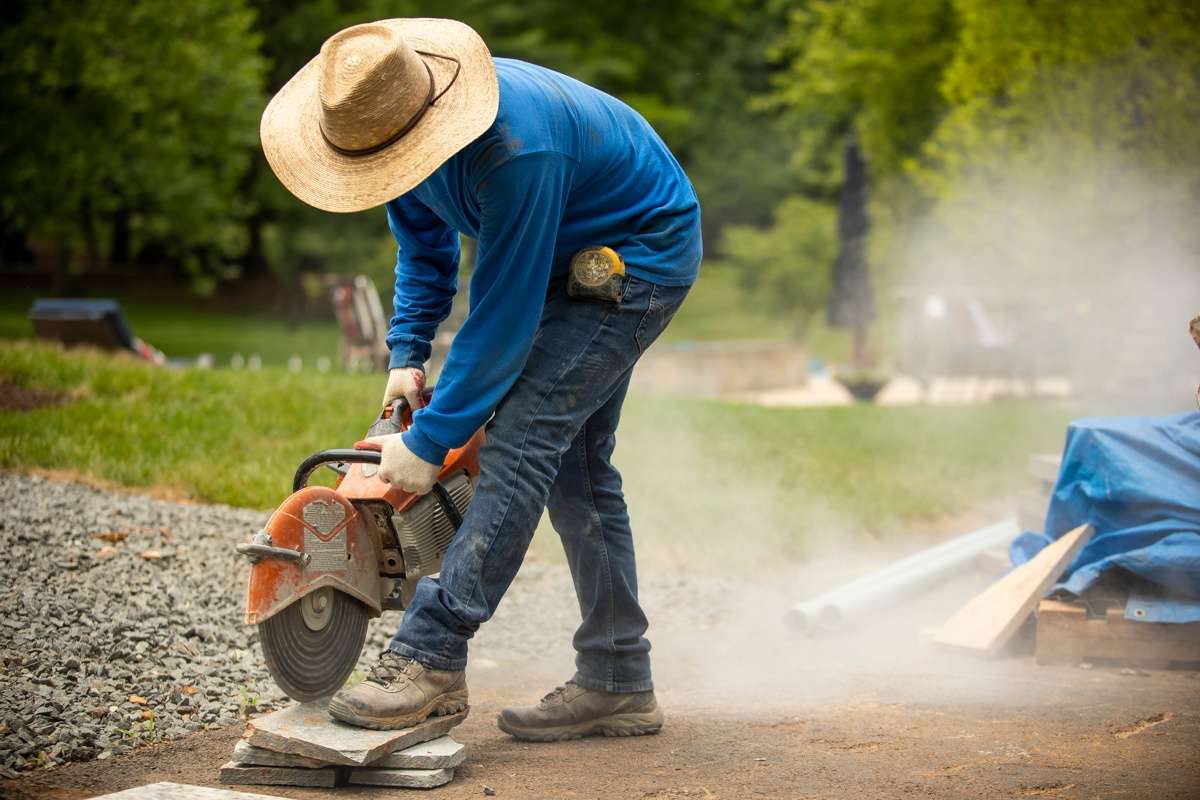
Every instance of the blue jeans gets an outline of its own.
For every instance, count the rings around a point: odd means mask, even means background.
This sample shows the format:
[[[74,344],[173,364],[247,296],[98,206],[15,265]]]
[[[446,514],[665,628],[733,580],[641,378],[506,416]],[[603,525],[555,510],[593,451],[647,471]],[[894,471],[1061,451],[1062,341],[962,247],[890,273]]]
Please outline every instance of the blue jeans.
[[[638,602],[634,546],[619,473],[610,460],[615,444],[615,433],[634,364],[670,321],[690,288],[661,286],[626,276],[618,303],[570,298],[561,282],[552,283],[530,354],[522,372],[487,426],[487,442],[480,454],[481,470],[474,498],[445,556],[439,578],[422,577],[390,649],[437,669],[464,670],[468,642],[480,625],[492,616],[519,569],[544,508],[562,539],[583,618],[574,638],[577,672],[572,680],[587,689],[630,693],[652,689],[645,615]]]

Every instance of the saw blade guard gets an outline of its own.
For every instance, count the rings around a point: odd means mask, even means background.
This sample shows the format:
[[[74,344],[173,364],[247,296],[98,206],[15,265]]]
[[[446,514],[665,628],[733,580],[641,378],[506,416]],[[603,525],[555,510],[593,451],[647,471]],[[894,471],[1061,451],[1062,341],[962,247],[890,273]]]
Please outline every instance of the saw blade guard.
[[[353,505],[336,491],[327,487],[310,486],[293,493],[272,515],[263,530],[237,549],[254,559],[247,587],[245,623],[259,624],[304,597],[324,587],[342,592],[363,603],[371,617],[381,613],[377,556],[371,536]]]

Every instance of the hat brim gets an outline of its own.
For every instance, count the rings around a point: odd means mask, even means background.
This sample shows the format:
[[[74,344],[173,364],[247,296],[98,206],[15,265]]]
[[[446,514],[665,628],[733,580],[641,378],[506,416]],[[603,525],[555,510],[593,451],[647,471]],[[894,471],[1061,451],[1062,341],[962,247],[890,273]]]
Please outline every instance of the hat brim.
[[[448,159],[483,133],[495,121],[499,99],[499,87],[490,53],[480,36],[466,24],[450,19],[415,18],[382,20],[378,23],[395,28],[413,49],[454,57],[462,66],[455,80],[456,64],[450,59],[422,56],[432,73],[438,93],[454,79],[448,90],[429,107],[416,125],[393,144],[375,153],[350,156],[332,149],[319,128],[321,109],[318,92],[319,56],[307,63],[272,99],[263,114],[260,129],[262,148],[274,173],[290,192],[309,205],[331,212],[355,212],[379,206],[409,191],[427,178]]]

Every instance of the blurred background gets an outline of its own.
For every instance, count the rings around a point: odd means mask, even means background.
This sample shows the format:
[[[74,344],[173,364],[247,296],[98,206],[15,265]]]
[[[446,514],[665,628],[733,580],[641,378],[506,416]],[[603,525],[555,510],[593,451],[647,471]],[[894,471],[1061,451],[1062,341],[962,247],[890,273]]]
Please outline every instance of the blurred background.
[[[0,414],[0,466],[45,469],[265,509],[283,496],[291,465],[309,450],[352,442],[370,421],[383,380],[379,365],[396,251],[381,209],[340,216],[312,210],[285,193],[260,154],[256,128],[267,99],[341,27],[386,16],[451,16],[475,26],[496,54],[530,60],[573,75],[625,100],[649,119],[681,160],[701,197],[707,258],[692,297],[640,368],[620,450],[636,512],[655,526],[720,532],[715,519],[733,504],[759,515],[763,550],[802,553],[823,538],[883,534],[974,510],[1002,495],[1029,451],[1058,450],[1065,420],[1084,412],[1174,411],[1194,403],[1194,354],[1185,326],[1200,304],[1200,14],[1193,3],[1162,0],[980,0],[850,1],[670,0],[652,3],[448,0],[428,2],[202,0],[106,2],[7,2],[0,38],[0,379],[8,411]],[[739,479],[703,498],[677,499],[681,487],[711,483],[713,453],[737,460]],[[127,358],[27,341],[34,336],[131,351]],[[89,439],[64,441],[61,431],[86,417]],[[60,305],[55,298],[113,299],[117,305]],[[438,339],[434,371],[463,309]],[[471,269],[471,242],[464,242],[463,287]]]
[[[494,713],[570,674],[569,635],[579,620],[560,542],[544,521],[515,585],[472,647],[471,769],[460,796],[479,794],[573,796],[629,796],[780,797],[1196,796],[1200,713],[1194,675],[1133,670],[1166,650],[1126,628],[1183,630],[1183,661],[1200,664],[1195,460],[1200,359],[1187,325],[1200,311],[1200,6],[1193,0],[288,0],[10,0],[0,6],[0,547],[13,556],[0,561],[0,779],[52,764],[97,759],[87,772],[62,771],[65,790],[3,783],[2,796],[57,797],[150,779],[211,783],[248,717],[283,703],[242,615],[247,562],[234,551],[289,494],[296,464],[319,449],[353,446],[379,413],[396,250],[382,209],[340,216],[305,207],[277,183],[258,147],[258,120],[270,97],[341,27],[390,16],[456,17],[478,29],[495,54],[538,62],[611,92],[647,116],[683,164],[701,199],[706,258],[686,304],[636,369],[617,444],[669,730],[640,744],[537,757],[492,730]],[[1190,591],[1174,626],[1151,621],[1142,599],[1067,608],[1077,623],[1128,644],[1115,669],[1094,669],[1078,648],[1062,668],[1032,668],[1035,632],[1025,623],[1002,658],[983,660],[931,650],[923,639],[1010,568],[1009,543],[1021,561],[1046,542],[1047,510],[1082,493],[1148,519],[1159,533],[1116,548],[1133,563],[1152,563],[1139,548],[1184,517],[1171,585]],[[807,639],[785,625],[785,611],[835,595],[859,615]],[[435,376],[467,308],[463,287],[429,366]],[[173,750],[153,750],[138,767],[113,755],[205,730]],[[399,611],[373,622],[366,659],[396,630]],[[1070,421],[1099,414],[1123,416],[1071,428],[1097,437],[1064,449]],[[1127,416],[1192,411],[1168,426]],[[465,240],[460,287],[469,285],[474,244]],[[1047,587],[1028,583],[1015,599],[1036,603]],[[1059,523],[1093,518],[1070,508]]]

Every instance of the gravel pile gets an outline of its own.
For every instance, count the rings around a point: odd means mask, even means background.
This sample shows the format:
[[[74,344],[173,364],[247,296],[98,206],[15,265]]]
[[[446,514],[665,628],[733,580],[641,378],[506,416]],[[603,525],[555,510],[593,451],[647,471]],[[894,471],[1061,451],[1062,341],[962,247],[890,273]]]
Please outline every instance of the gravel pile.
[[[177,503],[28,476],[0,473],[4,510],[0,517],[0,653],[5,675],[0,687],[0,775],[73,761],[110,758],[147,742],[180,737],[201,729],[221,727],[289,702],[272,682],[262,662],[255,629],[241,624],[247,563],[233,547],[265,522],[267,513],[220,506]],[[472,669],[528,664],[552,657],[569,665],[569,641],[579,617],[568,572],[562,565],[527,562],[496,617],[472,644]],[[721,596],[721,587],[699,578],[660,573],[642,581],[642,597],[656,624],[708,628],[718,611],[696,598]],[[365,670],[400,624],[401,612],[388,612],[372,623],[360,668]]]
[[[6,555],[0,562],[0,654],[6,674],[0,694],[0,768],[7,772],[69,761],[109,757],[146,742],[228,724],[256,706],[264,709],[282,697],[267,677],[254,644],[254,631],[240,622],[246,568],[232,546],[265,521],[264,513],[221,507],[172,503],[25,476],[0,473],[0,492],[5,508],[0,517],[0,543]]]

